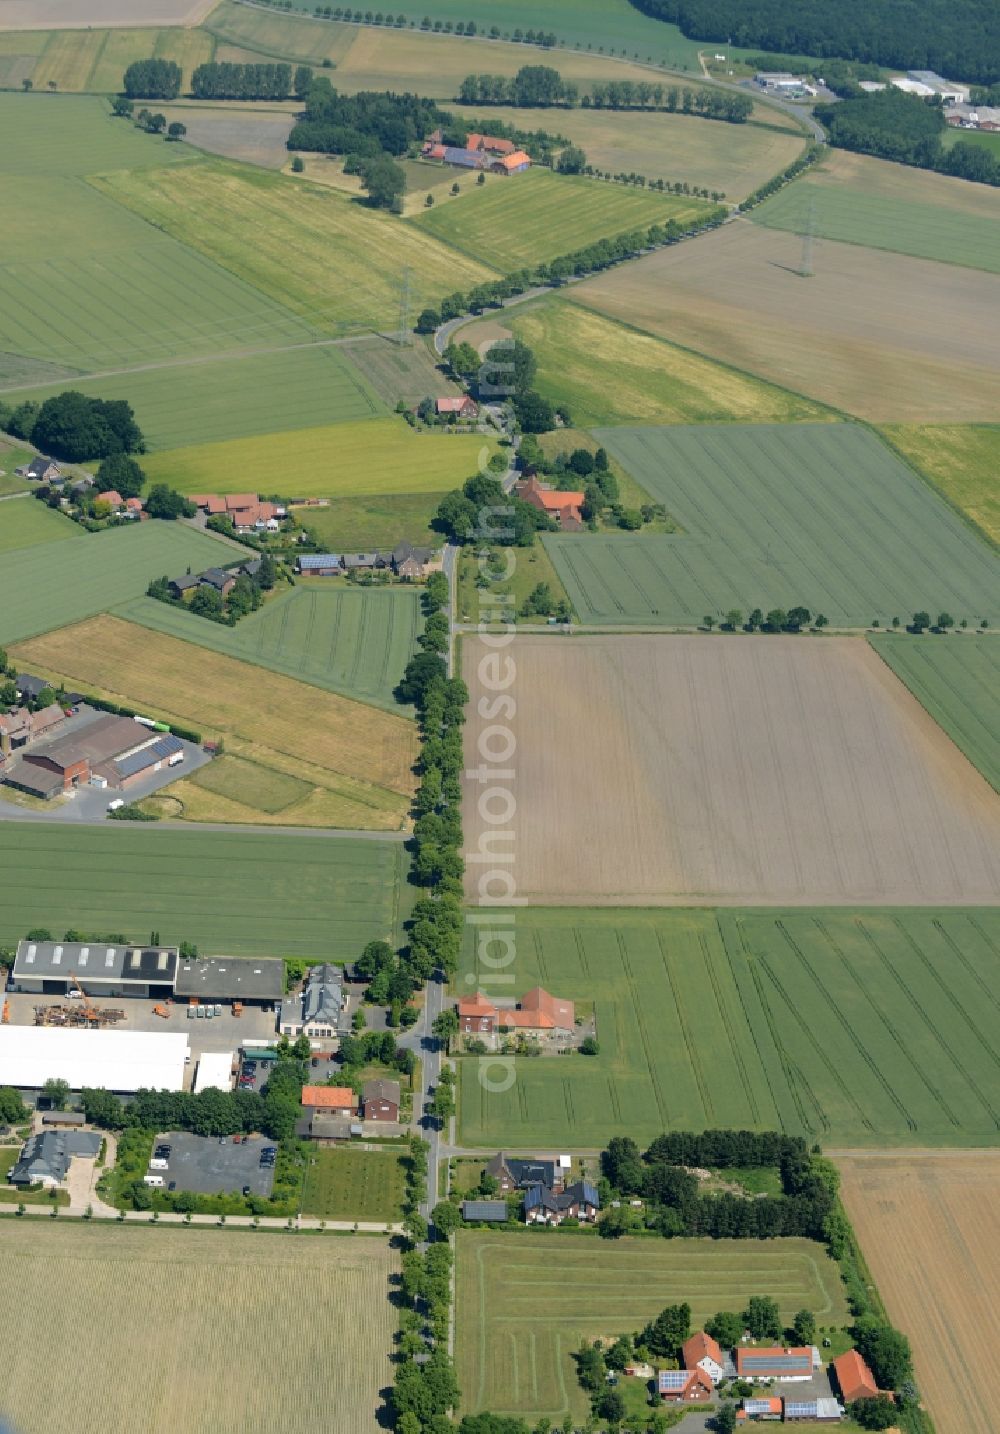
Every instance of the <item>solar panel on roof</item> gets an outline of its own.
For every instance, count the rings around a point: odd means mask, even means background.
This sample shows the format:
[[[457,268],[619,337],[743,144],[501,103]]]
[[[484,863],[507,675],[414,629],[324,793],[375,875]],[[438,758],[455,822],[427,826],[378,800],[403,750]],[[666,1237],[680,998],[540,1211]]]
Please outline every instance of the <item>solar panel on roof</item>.
[[[785,1400],[785,1417],[814,1417],[818,1411],[817,1401],[795,1401]]]
[[[661,1371],[659,1377],[660,1389],[683,1389],[689,1378],[689,1371],[675,1370],[677,1371]]]

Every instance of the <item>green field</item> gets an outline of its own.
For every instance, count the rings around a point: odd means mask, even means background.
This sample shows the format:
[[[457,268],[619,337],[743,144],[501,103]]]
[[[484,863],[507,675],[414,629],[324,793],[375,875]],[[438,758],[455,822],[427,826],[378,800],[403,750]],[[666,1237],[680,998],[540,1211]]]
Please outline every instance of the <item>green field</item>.
[[[684,1301],[691,1305],[693,1329],[719,1310],[742,1310],[751,1294],[771,1295],[787,1322],[801,1308],[811,1309],[821,1327],[846,1324],[848,1316],[838,1268],[819,1244],[799,1238],[764,1241],[694,1240],[604,1242],[591,1236],[462,1231],[458,1234],[456,1286],[457,1373],[465,1410],[559,1419],[568,1410],[580,1420],[589,1412],[587,1396],[578,1383],[572,1353],[584,1338],[609,1340],[621,1333],[632,1333],[669,1304]]]
[[[322,344],[225,358],[173,364],[72,383],[76,390],[100,398],[125,398],[132,404],[150,449],[171,449],[362,419],[387,413],[384,403],[340,349]],[[65,382],[12,394],[18,403],[29,397],[40,402],[67,387]]]
[[[948,611],[973,623],[997,616],[991,609],[1000,590],[1000,556],[866,429],[846,424],[768,426],[715,426],[600,430],[598,436],[612,454],[668,511],[682,529],[681,535],[580,538],[561,534],[544,539],[582,622],[684,626],[701,623],[703,616],[802,604],[837,627],[863,627],[877,619],[886,627],[895,615],[906,621],[915,610]]]
[[[995,543],[1000,544],[1000,484],[996,481],[1000,467],[1000,425],[932,425],[888,425],[881,430],[886,438],[954,504],[965,512]]]
[[[923,638],[886,635],[868,638],[873,647],[996,790],[1000,793],[1000,638],[987,636],[965,638],[928,636]]]
[[[402,1202],[405,1185],[405,1172],[402,1155],[397,1151],[310,1147],[301,1205],[304,1214],[330,1220],[396,1221],[402,1218]]]
[[[257,491],[292,498],[435,492],[455,488],[478,470],[478,459],[485,447],[488,455],[496,446],[493,437],[441,432],[417,433],[398,416],[379,418],[175,449],[146,457],[142,463],[152,482],[166,482],[185,494]]]
[[[420,228],[481,263],[509,272],[546,261],[604,239],[673,219],[683,223],[707,211],[709,206],[698,200],[665,196],[575,176],[558,175],[540,166],[510,177],[507,183],[477,186],[472,175],[455,175],[465,191],[459,200],[425,211],[415,222]]]
[[[413,650],[422,623],[418,587],[364,588],[339,586],[326,589],[300,586],[272,600],[231,629],[144,596],[116,610],[114,615],[316,686],[397,712],[401,710],[391,695]]]
[[[62,514],[32,498],[14,498],[0,505],[0,553],[80,536],[82,530]]]
[[[190,565],[194,570],[238,559],[236,551],[185,524],[155,521],[110,529],[97,534],[86,534],[8,554],[0,568],[0,643],[11,643],[96,614],[143,594],[151,578],[165,572],[182,572]]]
[[[93,180],[102,193],[217,264],[279,306],[287,324],[295,320],[327,336],[397,327],[403,269],[411,268],[415,294],[421,305],[493,276],[482,264],[457,254],[424,231],[381,210],[373,210],[327,187],[304,183],[292,177],[212,158],[156,169],[122,171]],[[267,331],[267,340],[277,344],[281,337]]]
[[[5,874],[5,896],[0,914],[0,943],[13,946],[31,927],[44,925],[58,934],[71,927],[92,931],[122,931],[130,940],[143,941],[156,928],[165,942],[193,941],[205,953],[318,957],[339,962],[354,960],[369,939],[401,940],[400,924],[413,898],[405,880],[407,857],[400,841],[159,829],[154,825],[108,824],[103,828],[0,820],[0,861]]]
[[[184,72],[184,87],[190,83],[191,69],[214,56],[214,38],[201,29],[168,28],[13,31],[0,32],[0,88],[20,90],[23,80],[31,78],[35,91],[44,91],[52,82],[60,94],[76,91],[116,93],[121,89],[123,72],[132,61],[153,57],[176,61]]]
[[[946,207],[875,194],[807,179],[786,187],[752,212],[754,223],[802,234],[810,223],[816,236],[1000,273],[1000,228],[996,217],[966,213]]]
[[[195,785],[215,794],[270,815],[274,815],[304,801],[313,790],[309,783],[259,762],[227,753],[194,772],[186,779]]]
[[[400,541],[409,541],[418,546],[438,547],[443,535],[431,529],[430,523],[445,492],[420,494],[356,495],[331,499],[325,508],[298,509],[295,516],[299,525],[314,533],[321,545],[330,549],[360,552],[394,547]]]
[[[503,1085],[503,1070],[470,1056],[460,1061],[460,1141],[481,1148],[597,1148],[623,1129],[644,1143],[664,1129],[747,1128],[782,1130],[830,1145],[994,1145],[1000,1142],[1000,997],[1000,911],[996,908],[727,910],[578,910],[534,908],[516,914],[513,992],[526,991],[539,982],[558,996],[594,1003],[600,1055],[518,1060],[510,1089],[491,1094],[486,1084]],[[478,979],[471,943],[465,950],[456,986],[473,990]],[[488,968],[478,978],[483,991],[490,992]]]
[[[550,297],[503,313],[503,324],[532,348],[538,363],[538,389],[553,402],[567,405],[577,428],[628,423],[784,422],[824,418],[822,406],[705,357],[638,331],[561,298]],[[458,336],[475,335],[475,325]]]
[[[950,128],[942,138],[944,148],[949,149],[959,142],[970,142],[988,150],[995,157],[1000,158],[1000,135],[995,131],[975,131],[955,130]]]

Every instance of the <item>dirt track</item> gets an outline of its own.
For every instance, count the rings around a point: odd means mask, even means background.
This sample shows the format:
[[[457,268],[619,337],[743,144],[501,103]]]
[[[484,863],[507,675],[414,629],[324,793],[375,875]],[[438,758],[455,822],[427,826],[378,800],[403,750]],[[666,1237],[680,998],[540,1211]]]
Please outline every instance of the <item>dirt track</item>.
[[[838,1157],[844,1201],[890,1317],[912,1340],[917,1381],[939,1434],[994,1434],[1000,1424],[997,1392],[1000,1387],[1000,1306],[995,1295],[1000,1281],[1000,1151],[934,1152],[914,1150],[889,1153],[848,1152]]]
[[[518,895],[539,904],[933,904],[994,902],[1000,894],[1000,799],[860,638],[703,636],[523,636],[508,649],[516,663],[513,778],[515,875]],[[478,715],[480,640],[465,639],[464,674],[472,695],[466,745],[467,767],[478,765],[477,742],[488,722]],[[466,848],[474,855],[484,826],[477,804],[479,786],[465,791]],[[467,892],[477,900],[483,863],[468,862]]]

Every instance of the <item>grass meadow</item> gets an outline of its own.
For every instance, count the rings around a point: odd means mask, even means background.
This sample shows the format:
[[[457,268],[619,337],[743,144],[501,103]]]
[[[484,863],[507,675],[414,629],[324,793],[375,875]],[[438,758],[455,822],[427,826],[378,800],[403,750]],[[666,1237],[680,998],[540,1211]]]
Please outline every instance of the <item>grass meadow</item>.
[[[684,223],[706,212],[708,206],[702,201],[627,188],[577,176],[558,175],[540,166],[510,177],[507,183],[478,186],[473,175],[455,175],[464,191],[460,199],[425,211],[416,222],[419,228],[476,261],[503,271],[513,271],[546,261],[606,238],[674,219]]]
[[[152,451],[238,439],[344,422],[355,422],[387,413],[384,403],[340,349],[320,344],[188,363],[179,362],[106,377],[73,381],[76,390],[98,398],[126,398],[132,405],[147,442]],[[65,382],[16,393],[17,402],[30,398],[40,402],[65,388]]]
[[[583,622],[696,626],[706,613],[720,619],[729,610],[804,605],[839,627],[865,627],[877,619],[886,627],[895,615],[906,621],[916,609],[947,610],[975,625],[991,612],[1000,579],[1000,556],[866,429],[846,424],[769,426],[714,426],[602,430],[596,435],[636,480],[665,506],[682,531],[670,536],[545,537],[544,542]]]
[[[481,263],[457,254],[421,229],[322,186],[305,184],[273,172],[208,159],[179,165],[106,174],[94,181],[101,192],[221,267],[318,332],[330,336],[397,326],[403,270],[410,266],[415,283],[417,307],[491,277],[492,272]]]
[[[351,1148],[316,1147],[310,1147],[309,1162],[302,1193],[302,1209],[304,1214],[331,1220],[355,1219],[373,1221],[393,1221],[401,1219],[405,1182],[403,1156],[395,1150],[367,1150]]]
[[[8,553],[0,570],[0,644],[12,643],[101,612],[144,593],[151,577],[163,572],[183,572],[189,565],[194,571],[228,560],[232,551],[210,536],[182,524],[154,520],[133,526],[113,528],[97,534],[79,532],[79,536]],[[0,507],[0,529],[5,513]]]
[[[355,495],[330,499],[326,507],[297,510],[295,516],[299,525],[315,533],[320,543],[329,550],[358,552],[389,548],[404,540],[419,546],[438,547],[443,539],[430,525],[445,492],[419,494]]]
[[[189,809],[184,793],[194,784],[185,775],[165,793],[181,793],[187,819],[254,821],[257,808],[255,766],[290,774],[316,790],[318,803],[289,804],[280,814],[285,825],[400,829],[414,785],[412,770],[418,747],[416,728],[406,716],[375,708],[207,648],[106,615],[19,645],[13,650],[21,666],[64,681],[166,721],[193,727],[205,737],[224,740],[227,752],[247,758],[246,783],[232,782],[219,794],[242,806],[235,815],[217,805]],[[269,792],[258,809],[272,815]],[[371,663],[377,672],[386,642]]]
[[[661,424],[717,422],[788,422],[826,417],[823,409],[815,403],[702,356],[633,329],[562,298],[551,297],[504,315],[504,323],[535,352],[538,363],[538,389],[552,400],[567,404],[577,427],[643,422]]]
[[[64,1378],[54,1384],[42,1407],[29,1360],[10,1366],[5,1382],[5,1414],[22,1434],[132,1434],[140,1401],[142,1427],[151,1434],[182,1428],[189,1434],[240,1434],[279,1427],[291,1434],[309,1434],[321,1427],[333,1434],[375,1434],[383,1387],[391,1381],[390,1357],[398,1317],[388,1298],[399,1258],[385,1239],[289,1239],[249,1231],[72,1224],[33,1220],[0,1225],[0,1263],[4,1284],[19,1306],[39,1300],[50,1337],[64,1349]],[[341,1360],[325,1358],[331,1318],[338,1324]],[[157,1312],[157,1339],[149,1339],[149,1309]],[[84,1386],[100,1389],[100,1399],[80,1399]]]
[[[0,553],[77,537],[81,530],[65,516],[32,498],[15,498],[5,502],[0,509]]]
[[[1000,470],[1000,425],[935,425],[911,425],[886,427],[881,430],[891,444],[996,543],[1000,545],[1000,486],[997,482],[997,474]]]
[[[15,473],[16,468],[28,463],[35,455],[34,450],[23,445],[13,438],[7,443],[0,434],[0,497],[22,494],[28,490],[29,484]]]
[[[33,926],[121,931],[133,941],[144,941],[155,928],[165,942],[193,941],[204,951],[243,956],[296,956],[351,962],[371,939],[402,940],[401,924],[412,902],[405,849],[398,840],[170,829],[113,823],[98,828],[66,824],[0,821],[0,853],[5,873],[5,897],[0,914],[0,942],[12,946]]]
[[[997,989],[1000,916],[994,908],[891,909],[677,910],[531,908],[517,914],[515,992],[540,984],[557,995],[594,1004],[600,1055],[518,1060],[511,1089],[492,1094],[481,1081],[477,1058],[460,1059],[460,1143],[485,1149],[596,1148],[623,1129],[644,1143],[665,1129],[747,1128],[784,1130],[829,1145],[995,1145],[1000,1127],[996,1077],[1000,1054]],[[488,967],[479,968],[470,942],[464,953],[456,987],[490,992]]]
[[[227,656],[255,664],[301,682],[381,707],[398,715],[400,709],[392,694],[412,653],[421,624],[419,587],[366,588],[339,585],[334,587],[300,586],[271,600],[232,629],[146,597],[116,609],[115,616]]]
[[[671,1303],[686,1301],[691,1305],[693,1329],[719,1310],[742,1310],[751,1294],[774,1297],[786,1322],[802,1307],[813,1311],[820,1326],[843,1325],[848,1317],[838,1268],[819,1244],[803,1239],[779,1239],[766,1242],[686,1239],[604,1242],[586,1234],[535,1232],[525,1234],[462,1230],[456,1244],[456,1363],[464,1410],[559,1419],[567,1410],[580,1420],[590,1411],[588,1399],[578,1382],[572,1355],[583,1339],[612,1341],[619,1333],[632,1332]]]
[[[495,439],[474,434],[417,433],[395,415],[360,422],[356,421],[180,448],[148,456],[142,463],[152,482],[165,481],[183,493],[278,492],[289,498],[435,493],[455,488],[478,471],[479,454],[495,450]]]
[[[916,637],[884,635],[868,637],[871,645],[989,782],[1000,793],[1000,637]]]

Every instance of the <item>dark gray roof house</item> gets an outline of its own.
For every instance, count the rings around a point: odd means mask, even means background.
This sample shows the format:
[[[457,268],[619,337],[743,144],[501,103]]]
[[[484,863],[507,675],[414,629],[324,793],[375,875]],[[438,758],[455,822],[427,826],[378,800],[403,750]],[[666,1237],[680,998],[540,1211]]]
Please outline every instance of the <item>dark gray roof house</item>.
[[[235,581],[234,573],[221,568],[213,567],[207,569],[200,574],[200,584],[210,586],[223,593],[227,585]]]
[[[41,692],[49,687],[49,683],[40,677],[25,673],[18,673],[15,679],[18,693],[24,699],[37,699]]]
[[[175,993],[179,999],[196,998],[207,1001],[232,1000],[258,1002],[280,1001],[284,990],[284,962],[277,958],[232,958],[220,957],[181,961],[177,974]]]
[[[576,1211],[582,1216],[586,1211],[595,1212],[601,1208],[597,1188],[585,1181],[577,1182],[558,1193],[543,1185],[532,1185],[525,1191],[524,1208],[526,1217],[530,1217],[533,1212],[543,1213],[545,1217],[559,1218]]]
[[[200,575],[192,574],[186,574],[180,577],[169,580],[169,586],[176,594],[180,595],[200,585],[201,579]]]
[[[12,1168],[8,1177],[9,1182],[16,1185],[59,1184],[65,1179],[72,1156],[96,1158],[99,1153],[102,1141],[101,1134],[93,1132],[46,1130],[29,1138],[22,1150],[20,1158]]]
[[[538,1183],[552,1189],[561,1183],[559,1168],[554,1160],[523,1159],[505,1156],[501,1151],[486,1164],[485,1173],[498,1181],[501,1189],[522,1189]]]
[[[328,964],[311,969],[303,996],[303,1014],[305,1022],[326,1021],[335,1025],[342,1009],[342,981],[340,969]]]
[[[470,1222],[497,1223],[504,1223],[508,1218],[508,1209],[505,1201],[486,1199],[482,1200],[464,1200],[460,1206],[463,1219]]]
[[[17,476],[25,477],[37,480],[50,480],[61,476],[61,471],[56,463],[46,457],[38,456],[33,459],[27,464],[15,469]]]

